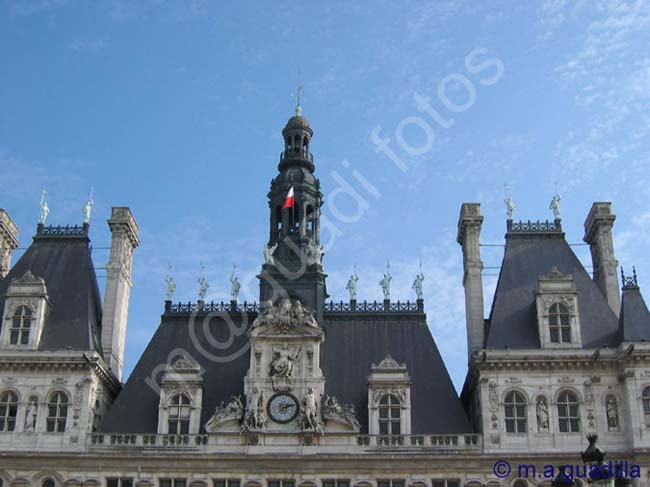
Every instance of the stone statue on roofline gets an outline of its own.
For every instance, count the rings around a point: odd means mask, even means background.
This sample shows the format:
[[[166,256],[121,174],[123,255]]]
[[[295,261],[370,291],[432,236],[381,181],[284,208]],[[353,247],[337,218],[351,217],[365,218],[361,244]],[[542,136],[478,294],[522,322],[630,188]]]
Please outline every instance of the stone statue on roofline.
[[[420,261],[420,271],[416,276],[412,286],[412,289],[414,289],[416,293],[418,301],[423,299],[423,282],[425,278],[425,277],[422,271],[422,266]]]
[[[560,204],[561,198],[558,192],[556,194],[552,199],[549,207],[552,211],[556,220],[559,220],[561,217]]]
[[[44,225],[49,214],[49,208],[48,204],[46,200],[47,195],[47,191],[43,188],[39,207],[40,209],[38,223]]]
[[[350,300],[352,301],[356,301],[357,295],[356,293],[357,289],[357,283],[359,279],[359,278],[356,272],[356,265],[355,268],[354,272],[350,277],[347,283],[346,288],[350,295]]]
[[[381,285],[385,300],[389,300],[390,298],[390,283],[392,279],[392,277],[390,273],[390,266],[388,262],[387,265],[387,271],[384,275],[382,279],[379,283]]]

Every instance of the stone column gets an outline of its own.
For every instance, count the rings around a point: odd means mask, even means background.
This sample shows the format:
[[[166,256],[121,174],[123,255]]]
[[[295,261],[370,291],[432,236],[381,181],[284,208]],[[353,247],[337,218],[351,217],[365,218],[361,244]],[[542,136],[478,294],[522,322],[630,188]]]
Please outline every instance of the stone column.
[[[18,247],[18,228],[5,210],[0,208],[0,278],[5,278],[11,268],[11,259],[13,250]]]
[[[465,291],[465,299],[468,357],[471,358],[472,353],[483,348],[484,344],[484,310],[482,276],[483,264],[480,257],[480,235],[483,219],[480,213],[480,203],[462,203],[458,224],[457,242],[461,245],[463,253],[463,264],[464,270],[463,283]]]
[[[124,354],[130,292],[132,286],[131,275],[132,257],[133,251],[139,244],[137,223],[128,207],[113,207],[111,218],[107,221],[112,234],[110,255],[107,270],[106,286],[104,300],[102,326],[102,344],[104,359],[115,375],[120,380],[122,379],[123,359]]]
[[[612,233],[613,224],[616,218],[612,211],[610,202],[594,202],[584,224],[585,232],[584,241],[589,244],[591,252],[593,268],[593,279],[617,317],[620,312],[620,297],[617,270],[618,263],[615,257]]]

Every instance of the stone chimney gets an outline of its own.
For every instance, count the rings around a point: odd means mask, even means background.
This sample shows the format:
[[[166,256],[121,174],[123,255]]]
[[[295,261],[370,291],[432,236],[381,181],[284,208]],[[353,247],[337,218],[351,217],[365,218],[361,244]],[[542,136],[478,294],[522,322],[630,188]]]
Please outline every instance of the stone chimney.
[[[620,310],[620,300],[617,270],[618,263],[615,257],[613,242],[612,229],[615,217],[612,211],[610,202],[594,202],[584,224],[585,232],[584,241],[589,244],[591,252],[593,268],[593,280],[606,298],[608,303],[618,317]]]
[[[111,218],[107,221],[112,235],[109,261],[106,267],[107,271],[106,286],[104,299],[102,325],[102,344],[104,359],[118,379],[122,379],[123,362],[130,293],[132,285],[131,276],[132,259],[133,251],[139,244],[137,223],[128,207],[113,207]]]
[[[11,268],[11,259],[13,250],[18,247],[18,228],[10,217],[6,210],[0,208],[0,278],[5,278]]]
[[[480,257],[480,235],[483,219],[480,213],[480,203],[462,203],[458,225],[457,242],[461,245],[463,253],[463,264],[464,270],[463,283],[465,291],[465,300],[468,354],[469,359],[474,352],[483,348],[484,344],[484,311],[482,275],[483,263]]]

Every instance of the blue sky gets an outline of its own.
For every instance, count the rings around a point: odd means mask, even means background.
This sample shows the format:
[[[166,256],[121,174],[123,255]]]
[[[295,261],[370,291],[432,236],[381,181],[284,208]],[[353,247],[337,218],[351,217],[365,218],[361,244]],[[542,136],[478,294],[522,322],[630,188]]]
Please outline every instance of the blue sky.
[[[96,189],[91,232],[97,268],[106,265],[109,236],[105,222],[112,206],[130,206],[140,226],[142,245],[136,250],[125,371],[130,371],[158,325],[163,306],[167,263],[172,265],[179,300],[196,300],[200,262],[210,283],[208,299],[227,300],[231,267],[236,262],[246,298],[255,299],[268,222],[266,194],[282,148],[281,129],[292,114],[298,69],[304,86],[303,109],[315,132],[312,148],[326,199],[323,212],[336,222],[339,234],[324,256],[331,298],[345,299],[345,281],[356,262],[360,278],[359,299],[382,299],[378,279],[390,258],[394,299],[414,299],[411,283],[421,259],[424,268],[426,303],[430,326],[456,386],[462,386],[466,365],[461,252],[455,241],[458,211],[463,201],[480,201],[484,216],[483,243],[502,243],[505,230],[504,183],[517,205],[515,219],[551,219],[548,206],[556,186],[562,196],[562,221],[570,243],[582,242],[584,220],[592,201],[612,201],[616,215],[615,235],[617,258],[624,267],[637,266],[642,290],[650,275],[650,199],[649,195],[650,111],[650,5],[646,2],[593,1],[487,2],[446,1],[298,2],[119,1],[89,2],[70,0],[0,0],[0,56],[4,68],[0,88],[0,201],[19,225],[21,247],[27,246],[35,229],[41,187],[48,188],[51,224],[77,224],[91,185]],[[503,249],[483,247],[487,314]],[[372,142],[373,130],[389,142],[401,162],[401,169]],[[337,192],[343,181],[351,185],[365,204]],[[418,109],[417,98],[427,97],[439,120]],[[586,246],[574,248],[585,265],[591,265]],[[372,186],[361,186],[359,175]]]

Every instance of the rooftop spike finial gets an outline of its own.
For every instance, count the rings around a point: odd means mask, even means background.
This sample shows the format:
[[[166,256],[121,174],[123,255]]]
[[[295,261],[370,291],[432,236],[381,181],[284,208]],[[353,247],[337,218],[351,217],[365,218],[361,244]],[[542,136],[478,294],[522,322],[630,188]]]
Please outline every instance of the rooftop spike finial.
[[[300,116],[302,111],[301,103],[302,89],[300,70],[298,70],[298,81],[296,93],[292,95],[296,98],[296,103],[295,112],[296,116]]]

